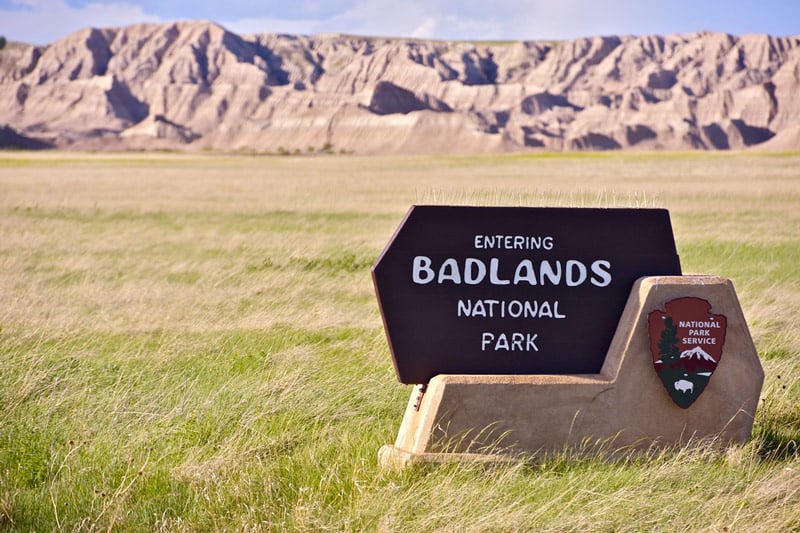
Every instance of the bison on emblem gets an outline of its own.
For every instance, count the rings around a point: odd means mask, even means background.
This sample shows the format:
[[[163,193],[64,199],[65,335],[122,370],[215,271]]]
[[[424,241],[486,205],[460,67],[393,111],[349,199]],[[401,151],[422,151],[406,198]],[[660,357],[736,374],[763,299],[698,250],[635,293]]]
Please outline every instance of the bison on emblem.
[[[675,390],[684,393],[688,392],[689,393],[693,393],[693,382],[686,380],[682,379],[675,382],[674,385]]]

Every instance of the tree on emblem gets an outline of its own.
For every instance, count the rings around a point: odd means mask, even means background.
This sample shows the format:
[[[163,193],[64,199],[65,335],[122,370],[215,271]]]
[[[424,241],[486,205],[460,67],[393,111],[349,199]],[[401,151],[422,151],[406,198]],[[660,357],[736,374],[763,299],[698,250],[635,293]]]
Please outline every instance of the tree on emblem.
[[[660,359],[654,362],[655,368],[672,399],[682,408],[688,407],[696,398],[695,389],[695,376],[688,374],[685,362],[681,360],[681,351],[678,346],[679,344],[678,329],[671,316],[664,316],[664,328],[660,336],[658,344],[658,351]]]
[[[677,346],[678,342],[677,329],[673,322],[672,317],[665,317],[665,328],[661,335],[660,341],[658,347],[662,362],[666,363],[668,362],[677,361],[680,357],[680,352]]]

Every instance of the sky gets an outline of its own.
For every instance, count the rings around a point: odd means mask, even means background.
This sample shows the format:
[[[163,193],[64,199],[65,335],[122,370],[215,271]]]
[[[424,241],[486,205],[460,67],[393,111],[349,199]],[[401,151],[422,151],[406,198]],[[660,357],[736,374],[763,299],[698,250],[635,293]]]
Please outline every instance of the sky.
[[[637,35],[683,33],[706,30],[735,34],[766,33],[775,36],[800,36],[800,0],[377,0],[52,0],[0,0],[0,34],[10,40],[44,45],[85,27],[112,27],[144,22],[166,22],[180,20],[207,20],[216,22],[237,33],[282,33],[309,34],[334,32],[361,35],[469,40],[558,40],[601,35]]]

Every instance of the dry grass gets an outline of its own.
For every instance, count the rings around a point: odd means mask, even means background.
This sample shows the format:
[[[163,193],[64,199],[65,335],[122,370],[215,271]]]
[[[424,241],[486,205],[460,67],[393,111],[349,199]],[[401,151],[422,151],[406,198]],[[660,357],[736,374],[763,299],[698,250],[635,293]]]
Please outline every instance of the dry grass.
[[[0,154],[0,499],[0,529],[37,530],[411,530],[788,530],[800,524],[800,460],[797,455],[800,415],[800,154],[633,154],[449,157],[238,157],[210,155]],[[644,460],[606,462],[569,457],[486,469],[469,465],[414,468],[400,474],[377,470],[377,447],[393,440],[409,390],[395,382],[368,269],[412,203],[524,205],[654,206],[670,208],[684,270],[729,276],[734,281],[767,375],[753,443],[721,452],[690,448]]]

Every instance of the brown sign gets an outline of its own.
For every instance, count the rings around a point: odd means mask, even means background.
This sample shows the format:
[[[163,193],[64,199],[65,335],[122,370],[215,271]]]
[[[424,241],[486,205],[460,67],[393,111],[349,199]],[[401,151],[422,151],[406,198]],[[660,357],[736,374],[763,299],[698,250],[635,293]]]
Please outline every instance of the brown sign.
[[[687,408],[696,400],[706,387],[722,357],[727,327],[727,318],[723,315],[711,313],[711,304],[704,299],[693,297],[685,297],[666,302],[663,310],[658,309],[648,313],[648,328],[651,352],[655,369],[670,396],[676,404],[683,408]]]
[[[413,206],[371,270],[398,379],[404,383],[427,383],[435,374],[563,374],[599,372],[634,281],[642,276],[681,274],[668,212],[660,209],[610,209]]]

